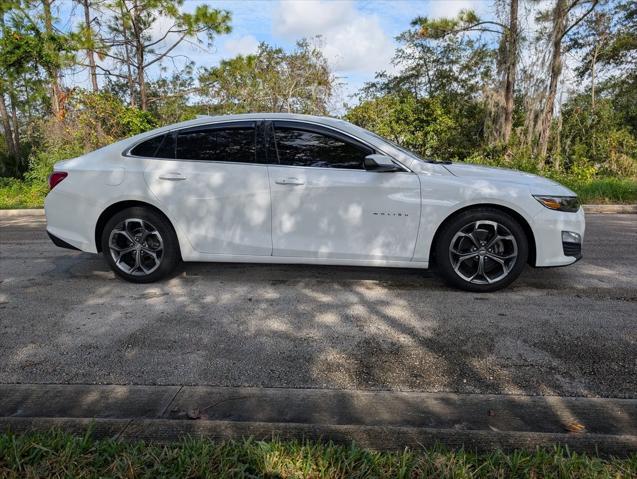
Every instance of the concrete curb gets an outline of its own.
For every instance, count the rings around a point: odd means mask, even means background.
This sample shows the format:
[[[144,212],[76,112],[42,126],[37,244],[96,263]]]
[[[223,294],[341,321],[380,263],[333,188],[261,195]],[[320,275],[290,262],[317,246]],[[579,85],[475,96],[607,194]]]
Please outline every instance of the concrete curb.
[[[0,218],[7,218],[25,216],[44,216],[44,208],[38,209],[0,209]]]
[[[572,451],[597,455],[625,457],[637,450],[637,436],[619,435],[548,433],[441,429],[388,426],[333,425],[315,424],[239,422],[224,421],[142,420],[69,418],[12,418],[0,418],[0,430],[15,433],[35,431],[44,432],[54,428],[81,435],[90,429],[96,438],[109,438],[126,441],[136,441],[141,440],[162,443],[174,442],[187,437],[207,438],[213,440],[267,439],[330,441],[340,444],[356,443],[360,447],[382,451],[401,451],[407,448],[414,450],[433,447],[441,444],[451,449],[459,448],[480,452],[522,450],[532,451],[539,447],[566,446]]]
[[[622,455],[637,451],[637,399],[614,399],[373,391],[185,386],[41,385],[0,384],[0,431],[46,430],[56,427],[78,434],[91,427],[96,436],[134,440],[173,441],[186,436],[208,437],[213,439],[268,438],[276,436],[282,439],[327,439],[340,443],[356,442],[363,447],[380,450],[396,450],[441,444],[481,451],[500,449],[532,449],[557,443],[582,452]],[[579,433],[567,432],[572,424],[582,424],[586,431]]]
[[[603,205],[583,205],[585,213],[594,214],[637,214],[637,204],[621,204],[613,205],[611,204],[607,205],[601,204]]]
[[[637,204],[610,204],[608,205],[603,204],[599,205],[583,205],[586,214],[637,214]],[[39,209],[0,209],[0,218],[27,216],[44,216],[44,208]]]

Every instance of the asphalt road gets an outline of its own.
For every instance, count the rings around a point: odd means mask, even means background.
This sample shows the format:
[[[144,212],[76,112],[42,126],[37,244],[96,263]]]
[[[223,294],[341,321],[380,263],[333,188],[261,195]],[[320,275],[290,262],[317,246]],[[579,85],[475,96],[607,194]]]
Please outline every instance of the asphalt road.
[[[101,257],[55,248],[46,236],[42,217],[0,218],[0,383],[166,384],[404,390],[434,392],[509,393],[637,398],[637,215],[588,215],[583,260],[569,268],[527,270],[513,286],[502,292],[481,295],[455,291],[443,285],[434,275],[415,270],[337,267],[218,264],[193,264],[185,266],[182,273],[166,283],[133,286],[115,278]]]

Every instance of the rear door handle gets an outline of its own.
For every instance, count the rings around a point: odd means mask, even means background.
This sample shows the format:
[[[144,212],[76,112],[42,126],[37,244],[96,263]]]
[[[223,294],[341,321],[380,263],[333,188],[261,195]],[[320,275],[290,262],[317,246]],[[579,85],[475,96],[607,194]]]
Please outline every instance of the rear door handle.
[[[287,178],[282,178],[275,180],[276,185],[277,184],[284,185],[303,185],[306,183],[302,180],[297,178],[291,177]]]
[[[162,180],[173,181],[181,181],[186,180],[186,177],[181,174],[182,173],[174,172],[170,172],[170,173],[161,174],[158,178]]]

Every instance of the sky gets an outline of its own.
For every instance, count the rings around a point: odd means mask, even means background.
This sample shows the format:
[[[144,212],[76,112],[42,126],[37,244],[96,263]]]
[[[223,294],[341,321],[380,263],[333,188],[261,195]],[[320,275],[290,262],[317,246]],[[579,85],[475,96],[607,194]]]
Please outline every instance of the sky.
[[[482,0],[185,0],[183,10],[192,11],[198,4],[207,4],[214,8],[231,11],[232,17],[232,33],[216,37],[212,47],[198,47],[191,43],[184,43],[177,48],[175,54],[187,56],[200,67],[214,66],[222,59],[255,52],[261,41],[290,51],[298,39],[322,35],[321,49],[342,85],[341,96],[345,100],[367,82],[373,79],[376,72],[384,70],[391,71],[391,59],[397,46],[396,36],[409,28],[410,21],[419,15],[434,18],[455,16],[461,9],[472,9],[482,16],[492,16],[493,1]],[[61,28],[71,28],[82,21],[83,15],[76,3],[69,0],[60,0],[57,5]],[[67,83],[88,87],[87,71],[79,71],[65,79]],[[154,27],[152,34],[158,38],[170,24],[160,16]]]

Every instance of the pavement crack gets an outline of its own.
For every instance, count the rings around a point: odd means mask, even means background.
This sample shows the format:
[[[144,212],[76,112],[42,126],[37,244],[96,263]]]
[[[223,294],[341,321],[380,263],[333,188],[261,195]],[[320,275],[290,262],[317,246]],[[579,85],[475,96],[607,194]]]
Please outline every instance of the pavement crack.
[[[175,400],[179,393],[183,390],[184,386],[183,385],[179,387],[179,388],[168,403],[162,412],[159,417],[164,418],[166,413]]]

